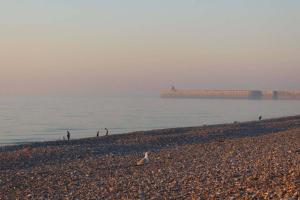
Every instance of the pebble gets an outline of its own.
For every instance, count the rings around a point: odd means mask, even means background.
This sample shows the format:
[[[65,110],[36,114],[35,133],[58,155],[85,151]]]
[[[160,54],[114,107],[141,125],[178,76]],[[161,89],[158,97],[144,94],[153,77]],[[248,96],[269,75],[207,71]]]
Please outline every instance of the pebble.
[[[169,129],[147,132],[139,132],[121,135],[78,140],[36,143],[31,145],[2,148],[0,152],[0,199],[8,199],[12,197],[23,199],[262,199],[266,198],[281,199],[299,199],[299,167],[300,159],[297,153],[300,148],[300,117],[289,117],[291,118],[276,119],[258,123],[253,122],[190,128]],[[135,166],[135,162],[142,156],[145,151],[150,151],[151,162],[147,165],[140,167]]]

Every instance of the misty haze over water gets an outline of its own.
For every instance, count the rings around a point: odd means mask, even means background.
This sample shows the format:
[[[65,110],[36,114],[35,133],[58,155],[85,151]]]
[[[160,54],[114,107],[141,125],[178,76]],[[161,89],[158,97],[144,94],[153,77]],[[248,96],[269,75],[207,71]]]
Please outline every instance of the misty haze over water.
[[[56,98],[52,97],[34,98],[17,98],[11,97],[0,99],[0,145],[35,141],[56,140],[62,139],[68,129],[71,131],[72,138],[94,137],[99,129],[102,136],[105,133],[104,128],[108,128],[111,134],[125,133],[135,131],[156,129],[177,127],[196,126],[207,124],[228,123],[236,121],[245,121],[256,120],[260,114],[265,118],[279,117],[300,114],[300,101],[252,100],[198,99],[162,99],[158,97],[124,97],[120,98],[112,97],[101,98],[97,97],[83,98]]]

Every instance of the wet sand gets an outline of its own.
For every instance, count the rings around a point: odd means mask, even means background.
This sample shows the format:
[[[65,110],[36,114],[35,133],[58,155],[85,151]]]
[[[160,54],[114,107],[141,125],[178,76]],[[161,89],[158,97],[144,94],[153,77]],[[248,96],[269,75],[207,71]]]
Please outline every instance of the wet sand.
[[[184,128],[179,128],[138,132],[128,134],[107,136],[67,141],[56,141],[4,147],[0,151],[0,199],[281,199],[300,199],[300,116],[251,122]],[[136,166],[136,162],[143,157],[145,151],[149,152],[150,163],[142,166]]]

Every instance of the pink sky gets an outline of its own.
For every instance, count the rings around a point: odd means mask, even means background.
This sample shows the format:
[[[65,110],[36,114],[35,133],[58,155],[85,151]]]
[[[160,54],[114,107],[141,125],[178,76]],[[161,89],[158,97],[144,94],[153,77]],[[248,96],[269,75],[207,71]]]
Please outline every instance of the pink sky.
[[[196,3],[192,1],[161,3],[157,2],[147,3],[140,3],[136,1],[130,1],[126,4],[122,3],[81,3],[77,2],[71,5],[64,1],[45,4],[31,0],[29,4],[8,3],[5,9],[0,7],[0,42],[0,95],[72,95],[130,93],[158,93],[159,89],[173,85],[178,87],[207,88],[270,89],[300,89],[300,29],[298,25],[300,21],[300,15],[296,8],[300,4],[292,1],[287,3],[260,1],[260,7],[251,2],[231,5],[220,3]]]

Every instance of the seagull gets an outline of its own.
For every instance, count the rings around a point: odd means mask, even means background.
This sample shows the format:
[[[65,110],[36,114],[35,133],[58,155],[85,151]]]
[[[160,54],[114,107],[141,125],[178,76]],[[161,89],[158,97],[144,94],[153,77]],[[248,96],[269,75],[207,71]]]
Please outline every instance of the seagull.
[[[138,161],[137,164],[138,166],[143,165],[149,163],[149,161],[148,152],[145,152],[145,157]]]

